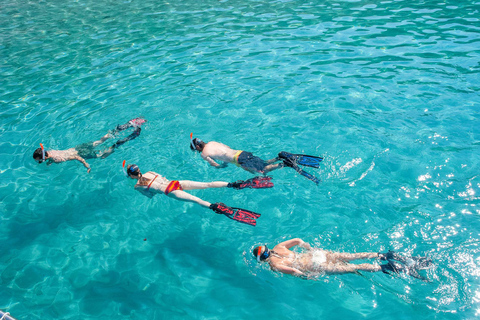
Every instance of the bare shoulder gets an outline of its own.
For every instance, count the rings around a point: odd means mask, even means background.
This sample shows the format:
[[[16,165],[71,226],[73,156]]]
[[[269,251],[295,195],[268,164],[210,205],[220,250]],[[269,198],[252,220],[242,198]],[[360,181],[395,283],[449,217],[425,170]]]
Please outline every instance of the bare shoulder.
[[[230,150],[232,149],[228,146],[222,143],[213,141],[209,141],[205,146],[204,151],[205,149],[210,150]]]
[[[150,171],[147,172],[142,175],[142,176],[146,178],[152,178],[157,175],[158,175],[157,173]]]

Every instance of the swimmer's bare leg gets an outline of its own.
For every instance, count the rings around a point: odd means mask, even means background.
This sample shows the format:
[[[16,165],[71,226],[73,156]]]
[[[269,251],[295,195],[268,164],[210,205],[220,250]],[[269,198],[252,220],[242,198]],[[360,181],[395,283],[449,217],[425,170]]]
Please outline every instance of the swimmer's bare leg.
[[[224,188],[228,186],[227,182],[220,181],[208,182],[201,182],[185,180],[181,180],[183,181],[179,181],[180,185],[182,186],[183,190],[206,189],[211,188]]]
[[[94,147],[99,145],[100,144],[104,143],[105,141],[113,137],[113,135],[109,133],[107,133],[107,134],[103,136],[100,140],[94,141],[93,144]]]
[[[371,252],[355,253],[332,252],[331,252],[327,253],[327,257],[333,260],[349,261],[356,260],[367,259],[378,258],[380,254]]]
[[[369,264],[367,263],[361,264],[339,263],[337,264],[328,264],[324,266],[322,266],[322,269],[325,273],[332,274],[354,273],[358,271],[376,272],[381,271],[381,269],[380,265],[376,264]]]
[[[277,169],[285,167],[283,163],[278,163],[276,164],[270,164],[264,168],[264,174],[265,174],[272,171]]]
[[[264,161],[268,164],[271,164],[281,160],[281,159],[277,157],[269,160]]]
[[[110,147],[102,151],[97,154],[97,158],[101,158],[103,159],[107,157],[113,153],[115,149],[113,146],[111,147]]]
[[[181,190],[174,190],[168,194],[168,196],[176,199],[181,201],[190,202],[196,203],[204,207],[209,208],[211,204],[212,203],[210,203],[192,195]]]

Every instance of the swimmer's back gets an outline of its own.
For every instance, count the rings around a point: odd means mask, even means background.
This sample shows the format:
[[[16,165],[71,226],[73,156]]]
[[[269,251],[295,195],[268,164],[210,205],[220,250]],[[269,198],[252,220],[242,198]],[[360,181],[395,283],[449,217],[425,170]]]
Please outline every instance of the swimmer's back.
[[[49,160],[51,160],[56,163],[58,163],[66,161],[75,159],[78,155],[78,154],[75,148],[69,148],[71,149],[63,150],[48,150],[47,153],[48,151]]]
[[[224,144],[218,142],[212,141],[206,144],[202,152],[202,157],[209,157],[213,159],[228,162],[232,162],[236,153],[239,151],[237,150],[231,149],[230,147]]]

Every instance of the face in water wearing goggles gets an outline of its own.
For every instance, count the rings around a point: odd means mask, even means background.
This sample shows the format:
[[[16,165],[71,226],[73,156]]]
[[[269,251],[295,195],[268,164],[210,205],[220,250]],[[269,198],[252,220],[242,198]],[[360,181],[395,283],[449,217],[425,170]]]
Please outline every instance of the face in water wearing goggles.
[[[264,246],[260,246],[255,248],[253,252],[254,256],[255,256],[258,262],[264,261],[270,257],[271,253],[271,252],[266,245]]]

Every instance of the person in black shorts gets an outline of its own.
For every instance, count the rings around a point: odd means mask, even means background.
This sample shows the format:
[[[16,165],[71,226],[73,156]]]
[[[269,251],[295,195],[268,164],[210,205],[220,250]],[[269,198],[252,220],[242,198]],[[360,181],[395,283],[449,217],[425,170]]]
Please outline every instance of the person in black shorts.
[[[190,149],[194,151],[198,151],[201,153],[201,157],[205,160],[212,166],[219,168],[226,167],[228,163],[233,163],[242,168],[252,173],[261,173],[265,174],[276,169],[284,167],[284,162],[274,163],[283,160],[277,157],[270,160],[264,160],[256,156],[249,152],[240,150],[235,150],[224,144],[213,141],[206,143],[196,137],[195,139],[191,139]],[[222,164],[217,163],[217,161],[222,161]]]

